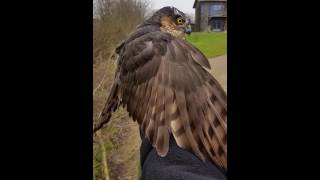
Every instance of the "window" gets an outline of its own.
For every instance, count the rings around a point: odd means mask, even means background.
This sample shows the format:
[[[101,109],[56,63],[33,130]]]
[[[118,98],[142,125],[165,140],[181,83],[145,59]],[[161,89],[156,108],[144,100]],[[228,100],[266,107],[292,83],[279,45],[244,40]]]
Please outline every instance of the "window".
[[[224,31],[225,21],[225,20],[218,18],[220,19],[211,19],[210,23],[211,27],[211,30],[214,31]]]
[[[210,5],[209,8],[209,16],[220,16],[224,14],[225,8],[224,4],[212,4],[214,5]]]

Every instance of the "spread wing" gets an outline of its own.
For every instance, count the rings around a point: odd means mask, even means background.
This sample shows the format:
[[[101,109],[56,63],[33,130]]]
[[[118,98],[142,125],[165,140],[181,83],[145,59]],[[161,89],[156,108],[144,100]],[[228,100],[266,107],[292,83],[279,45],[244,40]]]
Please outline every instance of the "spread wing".
[[[172,133],[177,143],[181,148],[189,150],[203,160],[210,159],[226,170],[227,146],[227,98],[225,92],[219,84],[205,68],[211,68],[207,59],[202,53],[187,42],[173,37],[169,34],[158,31],[146,34],[126,44],[120,56],[120,69],[119,73],[120,81],[119,87],[123,105],[126,106],[130,116],[139,123],[141,128],[147,137],[156,149],[160,156],[166,156],[169,146],[169,136]]]

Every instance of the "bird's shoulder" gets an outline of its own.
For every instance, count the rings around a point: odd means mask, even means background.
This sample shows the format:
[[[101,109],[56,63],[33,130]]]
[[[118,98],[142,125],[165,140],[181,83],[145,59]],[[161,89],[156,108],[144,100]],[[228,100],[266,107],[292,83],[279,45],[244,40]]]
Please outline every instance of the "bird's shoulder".
[[[119,55],[118,64],[120,66],[126,61],[132,61],[140,59],[145,57],[149,57],[151,61],[151,59],[154,55],[158,54],[163,56],[168,45],[173,40],[177,38],[168,33],[161,31],[158,26],[149,25],[149,26],[140,27],[130,34],[127,39],[120,44],[116,49],[117,54]],[[134,60],[133,57],[137,57]]]
[[[147,41],[158,42],[162,41],[166,41],[168,42],[176,38],[171,35],[171,34],[161,31],[159,26],[151,25],[147,25],[149,26],[143,26],[138,28],[133,32],[129,34],[128,38],[119,45],[118,48],[123,49],[133,43],[138,44],[144,43]],[[118,51],[119,53],[121,52],[119,51]]]
[[[174,62],[175,64],[196,63],[208,69],[211,68],[209,63],[207,59],[202,52],[191,44],[184,40],[179,38],[175,37],[169,33],[161,31],[159,27],[150,25],[152,26],[147,26],[138,28],[137,30],[130,34],[128,38],[121,46],[120,56],[118,65],[122,67],[124,71],[132,71],[138,68],[143,66],[148,62],[153,61],[157,61],[161,60]]]

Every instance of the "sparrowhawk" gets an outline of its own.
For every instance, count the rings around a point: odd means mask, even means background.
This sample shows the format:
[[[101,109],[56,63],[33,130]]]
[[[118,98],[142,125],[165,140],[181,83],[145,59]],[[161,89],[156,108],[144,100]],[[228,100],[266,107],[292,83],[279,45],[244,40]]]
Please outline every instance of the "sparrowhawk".
[[[116,51],[118,55],[115,79],[108,98],[102,113],[99,119],[99,123],[94,126],[94,133],[110,120],[112,113],[121,105],[126,108],[131,118],[139,124],[141,130],[149,140],[160,156],[166,156],[169,148],[169,137],[172,133],[179,147],[194,153],[201,160],[209,160],[226,171],[227,169],[227,95],[216,79],[209,73],[210,65],[207,59],[202,52],[184,39],[184,35],[186,24],[186,15],[175,7],[164,7],[153,14],[153,16],[146,20],[135,29],[123,43],[117,47]]]

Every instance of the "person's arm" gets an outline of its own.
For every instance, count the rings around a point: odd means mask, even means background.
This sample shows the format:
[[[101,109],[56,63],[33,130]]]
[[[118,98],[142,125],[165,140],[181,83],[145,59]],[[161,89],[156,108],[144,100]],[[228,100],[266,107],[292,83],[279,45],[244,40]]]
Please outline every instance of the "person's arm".
[[[226,175],[219,169],[209,161],[204,162],[199,159],[191,153],[178,147],[173,137],[170,137],[170,145],[168,154],[164,157],[160,157],[150,143],[146,138],[142,138],[142,142],[140,150],[141,166],[142,171],[141,176],[141,180],[213,180],[211,179],[220,180],[227,180]]]

